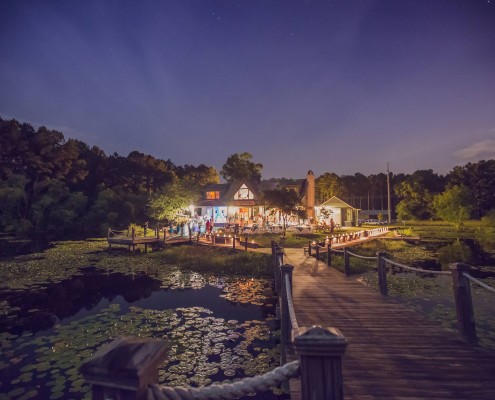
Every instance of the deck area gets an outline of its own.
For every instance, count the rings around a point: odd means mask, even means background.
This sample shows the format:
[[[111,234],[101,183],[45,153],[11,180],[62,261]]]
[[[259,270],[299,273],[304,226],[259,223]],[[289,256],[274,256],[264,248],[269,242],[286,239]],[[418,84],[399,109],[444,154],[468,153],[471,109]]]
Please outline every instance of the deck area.
[[[128,246],[129,250],[134,251],[136,247],[143,244],[146,250],[148,245],[166,244],[169,245],[176,244],[189,243],[190,241],[189,237],[178,236],[167,236],[164,242],[163,238],[153,236],[143,237],[137,236],[135,237],[122,235],[118,236],[107,237],[108,244],[111,250],[112,245],[121,245]]]
[[[441,400],[452,399],[495,400],[495,353],[466,344],[456,332],[447,330],[421,314],[392,299],[383,298],[378,292],[361,284],[353,277],[346,277],[340,272],[304,255],[302,249],[285,249],[286,257],[284,262],[294,266],[293,279],[293,299],[299,325],[320,325],[338,328],[349,342],[343,361],[344,399],[361,400],[378,399],[382,400],[397,399],[408,400],[431,399]],[[299,381],[291,380],[291,400],[300,399]]]

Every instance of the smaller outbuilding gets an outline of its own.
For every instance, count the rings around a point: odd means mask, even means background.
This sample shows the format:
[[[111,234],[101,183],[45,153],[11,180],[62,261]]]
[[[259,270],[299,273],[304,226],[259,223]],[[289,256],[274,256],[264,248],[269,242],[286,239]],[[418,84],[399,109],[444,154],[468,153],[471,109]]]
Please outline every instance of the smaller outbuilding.
[[[316,220],[322,223],[324,222],[329,225],[332,218],[334,223],[334,224],[342,226],[356,226],[360,209],[355,208],[337,197],[334,196],[329,199],[320,205],[315,207]]]

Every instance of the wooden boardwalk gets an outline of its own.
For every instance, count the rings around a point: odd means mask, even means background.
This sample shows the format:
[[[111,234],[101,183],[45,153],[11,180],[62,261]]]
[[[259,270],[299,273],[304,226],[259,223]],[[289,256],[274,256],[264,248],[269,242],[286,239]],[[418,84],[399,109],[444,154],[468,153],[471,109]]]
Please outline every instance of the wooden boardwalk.
[[[167,244],[165,245],[182,244],[190,243],[190,239],[188,237],[176,236],[167,236],[165,240],[161,238],[153,236],[143,237],[128,237],[123,235],[119,236],[108,237],[107,240],[109,245],[109,249],[111,249],[113,245],[121,245],[128,246],[129,250],[135,251],[135,248],[140,245],[144,245],[146,251],[148,245]]]
[[[495,353],[465,344],[457,333],[447,330],[419,313],[396,301],[384,298],[376,291],[361,284],[353,277],[346,277],[340,272],[304,255],[302,249],[285,249],[286,256],[284,263],[294,265],[293,280],[293,298],[298,322],[300,326],[318,325],[338,328],[349,342],[343,361],[344,399],[363,400],[378,399],[383,400],[398,399],[405,400],[434,399],[495,400]],[[300,388],[298,380],[291,380],[291,400],[300,399]]]

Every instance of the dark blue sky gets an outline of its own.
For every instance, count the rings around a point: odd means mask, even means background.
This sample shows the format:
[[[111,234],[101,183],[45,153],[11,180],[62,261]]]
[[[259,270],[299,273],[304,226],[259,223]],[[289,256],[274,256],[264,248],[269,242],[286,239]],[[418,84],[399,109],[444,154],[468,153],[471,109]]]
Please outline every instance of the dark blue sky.
[[[255,161],[264,164],[263,177],[302,177],[311,168],[317,176],[327,171],[342,174],[384,172],[387,160],[395,173],[430,168],[444,174],[454,166],[481,159],[495,158],[495,0],[394,0],[290,1],[286,0],[162,1],[78,1],[5,1],[0,2],[0,116],[45,125],[113,153],[126,155],[134,149],[181,165],[205,163],[220,168],[228,156],[236,152],[252,152]]]

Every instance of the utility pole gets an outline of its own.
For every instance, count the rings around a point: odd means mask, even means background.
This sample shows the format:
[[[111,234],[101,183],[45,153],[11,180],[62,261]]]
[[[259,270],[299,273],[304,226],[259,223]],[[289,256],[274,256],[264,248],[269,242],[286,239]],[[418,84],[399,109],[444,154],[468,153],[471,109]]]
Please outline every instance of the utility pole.
[[[387,186],[388,204],[388,223],[390,226],[391,222],[391,206],[390,187],[390,177],[389,164],[387,161]]]

